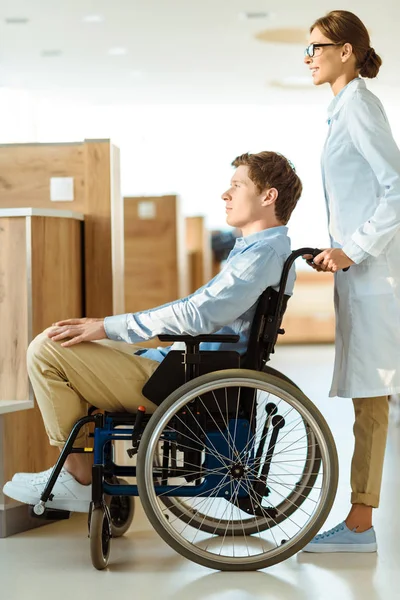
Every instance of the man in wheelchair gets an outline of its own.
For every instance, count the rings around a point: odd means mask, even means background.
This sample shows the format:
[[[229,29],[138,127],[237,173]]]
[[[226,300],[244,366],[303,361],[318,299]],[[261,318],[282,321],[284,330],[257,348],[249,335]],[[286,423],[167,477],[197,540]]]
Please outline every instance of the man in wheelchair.
[[[188,297],[143,312],[99,318],[70,319],[56,323],[34,339],[28,348],[28,365],[29,375],[51,445],[63,448],[75,423],[87,414],[89,404],[108,412],[135,412],[141,405],[151,414],[157,406],[142,394],[143,387],[166,356],[170,348],[147,349],[134,345],[163,334],[184,334],[192,336],[214,333],[239,335],[239,343],[201,343],[201,350],[234,350],[242,355],[246,352],[251,325],[259,297],[267,287],[278,287],[284,264],[292,251],[286,225],[301,195],[302,184],[290,162],[280,154],[266,151],[255,154],[243,154],[233,161],[234,173],[228,190],[222,194],[228,224],[242,231],[220,273],[204,286]],[[52,490],[51,505],[54,509],[88,512],[91,498],[92,454],[70,453]],[[4,487],[4,493],[15,500],[33,505],[38,503],[52,469],[39,473],[18,473]],[[87,447],[85,434],[82,429],[73,445],[78,448]],[[285,293],[292,294],[295,273],[291,269]]]

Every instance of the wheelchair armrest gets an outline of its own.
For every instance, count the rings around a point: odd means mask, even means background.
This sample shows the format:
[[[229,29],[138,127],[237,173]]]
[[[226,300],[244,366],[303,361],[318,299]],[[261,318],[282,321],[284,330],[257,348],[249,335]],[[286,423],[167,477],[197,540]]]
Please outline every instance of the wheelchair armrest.
[[[241,337],[239,335],[209,334],[196,336],[184,335],[170,335],[164,334],[158,336],[159,340],[163,342],[178,342],[180,341],[191,344],[195,344],[205,342],[237,343]]]

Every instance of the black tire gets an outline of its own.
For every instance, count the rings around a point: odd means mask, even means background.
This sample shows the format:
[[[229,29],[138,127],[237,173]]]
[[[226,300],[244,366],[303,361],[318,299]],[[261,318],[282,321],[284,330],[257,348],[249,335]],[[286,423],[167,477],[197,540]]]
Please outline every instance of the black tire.
[[[135,510],[135,498],[132,496],[115,496],[105,495],[105,501],[109,509],[111,524],[111,533],[113,538],[121,537],[128,531],[133,521]],[[128,485],[128,482],[120,478],[114,478],[113,483]]]
[[[106,568],[108,564],[110,552],[111,533],[111,529],[108,517],[105,511],[102,507],[93,508],[91,513],[89,537],[90,539],[90,549],[92,564],[98,570],[102,570]]]
[[[292,381],[292,380],[285,375],[279,371],[273,368],[268,365],[264,365],[262,372],[277,377],[290,384],[296,388],[300,390],[299,386]]]
[[[148,518],[159,535],[174,549],[187,558],[208,568],[227,571],[248,571],[266,568],[285,560],[299,551],[318,533],[329,514],[335,498],[338,479],[338,461],[334,439],[326,422],[322,415],[312,402],[297,388],[282,379],[268,374],[242,369],[232,369],[212,373],[199,377],[182,386],[168,397],[152,416],[143,434],[138,454],[137,473],[138,488],[142,504]],[[273,389],[275,394],[281,393],[283,398],[291,398],[297,409],[313,426],[320,455],[317,460],[323,460],[324,468],[324,487],[316,514],[293,540],[273,549],[271,555],[266,557],[264,551],[262,555],[244,557],[219,556],[208,551],[196,547],[170,528],[169,522],[157,507],[156,497],[153,482],[153,447],[158,440],[162,429],[172,416],[193,397],[198,397],[209,390],[212,384],[239,386],[247,381],[252,385],[259,384]]]

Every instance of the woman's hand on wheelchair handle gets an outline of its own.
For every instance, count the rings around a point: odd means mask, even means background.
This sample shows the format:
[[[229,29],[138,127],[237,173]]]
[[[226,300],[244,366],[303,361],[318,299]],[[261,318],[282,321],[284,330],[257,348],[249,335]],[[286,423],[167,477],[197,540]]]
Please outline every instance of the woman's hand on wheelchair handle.
[[[305,254],[302,258],[306,260],[307,264],[313,269],[319,272],[321,272],[324,270],[318,265],[314,264],[313,260],[313,256],[310,254],[306,255]]]
[[[313,263],[311,263],[312,257],[311,255],[305,255],[304,257],[309,265],[313,268],[318,271],[330,272],[335,273],[343,269],[346,269],[355,264],[340,248],[329,248],[324,250],[313,259]]]
[[[52,327],[48,328],[46,331],[47,336],[54,341],[58,341],[67,340],[60,345],[64,347],[69,347],[85,341],[94,341],[103,339],[107,339],[104,327],[104,318],[81,318],[79,319],[69,319],[54,323]]]

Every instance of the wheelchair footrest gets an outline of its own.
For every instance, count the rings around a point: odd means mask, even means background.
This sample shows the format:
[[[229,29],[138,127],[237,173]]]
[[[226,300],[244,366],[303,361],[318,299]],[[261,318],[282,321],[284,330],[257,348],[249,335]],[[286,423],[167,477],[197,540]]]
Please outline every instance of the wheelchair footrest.
[[[70,511],[53,509],[49,508],[45,508],[43,514],[39,515],[34,512],[33,506],[30,506],[30,516],[31,516],[37,519],[47,520],[54,521],[62,520],[66,520],[70,518],[71,513]]]

